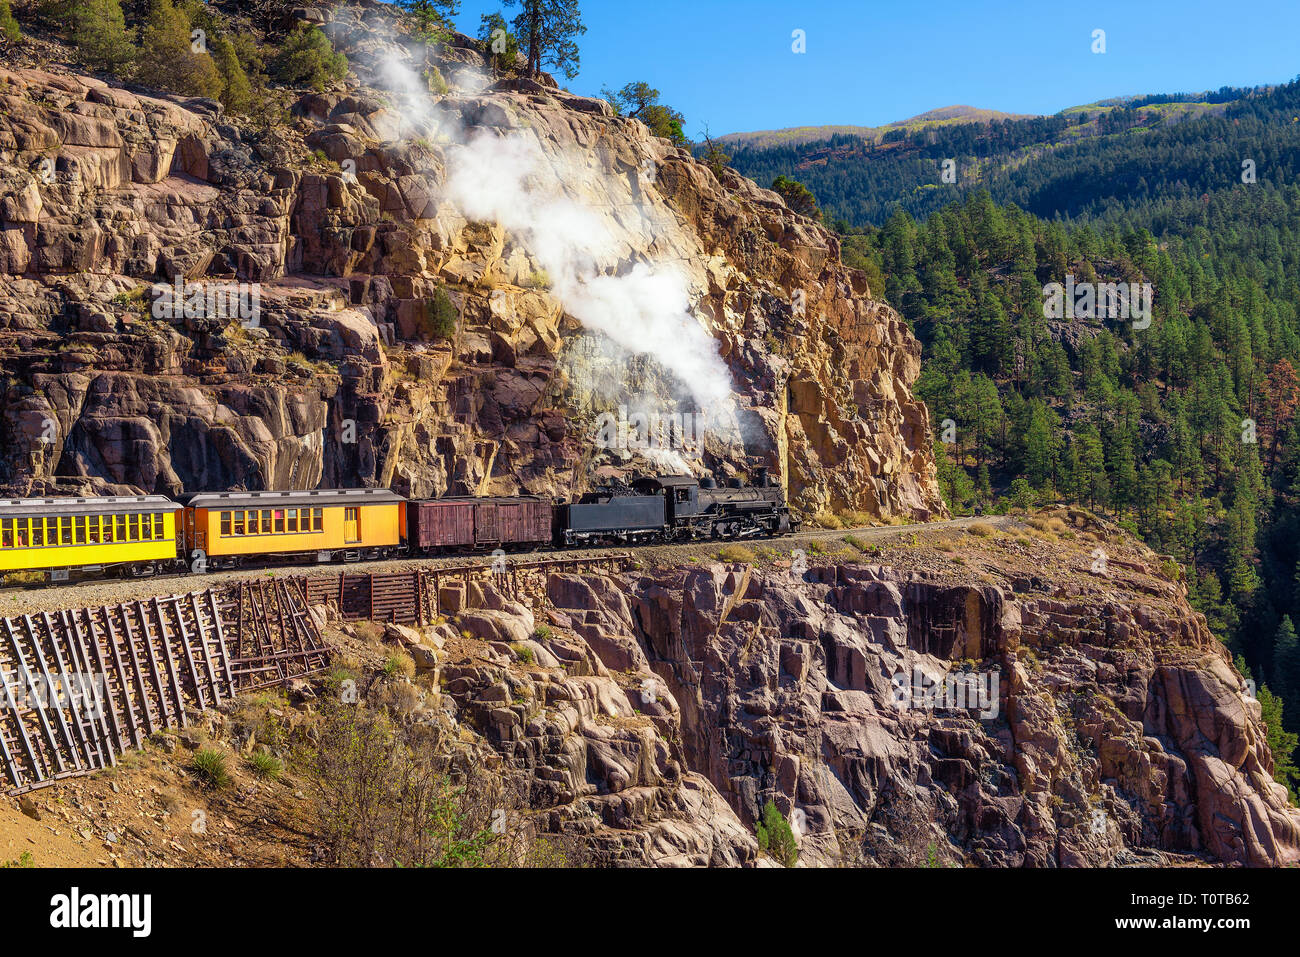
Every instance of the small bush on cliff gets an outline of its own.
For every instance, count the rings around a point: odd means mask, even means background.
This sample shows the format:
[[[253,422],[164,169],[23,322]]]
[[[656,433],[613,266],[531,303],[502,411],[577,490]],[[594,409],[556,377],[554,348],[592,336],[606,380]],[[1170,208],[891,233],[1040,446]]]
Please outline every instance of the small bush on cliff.
[[[426,307],[424,329],[431,337],[439,339],[451,339],[455,334],[459,317],[458,310],[443,287],[439,287],[428,301]]]
[[[423,74],[428,91],[435,95],[445,95],[448,91],[449,87],[444,77],[438,67],[431,65],[425,70]]]
[[[315,26],[300,27],[290,34],[280,51],[272,61],[271,66],[272,75],[283,83],[294,86],[307,86],[321,92],[331,83],[342,79],[347,74],[348,62],[344,55],[335,51],[326,35]]]
[[[22,37],[19,25],[13,15],[9,0],[0,0],[0,36],[10,42],[16,42]]]
[[[822,215],[813,194],[804,184],[783,175],[778,175],[772,184],[771,189],[779,194],[792,211],[819,221]]]
[[[785,867],[794,867],[797,861],[799,850],[792,828],[770,798],[764,806],[762,818],[757,827],[757,836],[760,849],[771,856]]]

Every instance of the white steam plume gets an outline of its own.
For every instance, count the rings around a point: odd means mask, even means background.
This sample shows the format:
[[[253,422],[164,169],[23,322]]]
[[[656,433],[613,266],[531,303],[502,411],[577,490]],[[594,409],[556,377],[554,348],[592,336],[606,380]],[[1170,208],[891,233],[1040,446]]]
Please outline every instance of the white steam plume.
[[[700,408],[720,420],[734,419],[730,372],[718,354],[716,341],[692,313],[687,278],[672,265],[631,261],[638,253],[629,239],[615,234],[607,224],[636,209],[640,235],[654,235],[644,204],[621,204],[606,220],[571,196],[570,191],[615,198],[628,188],[625,182],[599,169],[581,155],[546,156],[530,132],[465,131],[456,113],[434,104],[419,77],[395,55],[384,62],[381,74],[388,88],[401,97],[403,119],[421,136],[435,131],[453,142],[446,151],[447,173],[444,196],[469,220],[496,222],[515,236],[551,279],[551,291],[569,313],[589,329],[601,333],[627,354],[648,354],[678,379]]]

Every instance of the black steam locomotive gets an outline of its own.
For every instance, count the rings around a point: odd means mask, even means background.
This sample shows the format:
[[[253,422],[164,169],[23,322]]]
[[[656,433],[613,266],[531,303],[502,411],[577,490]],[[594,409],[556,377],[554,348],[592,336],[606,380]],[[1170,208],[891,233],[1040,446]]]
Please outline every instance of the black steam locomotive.
[[[555,506],[555,544],[563,546],[687,541],[701,538],[740,539],[786,534],[796,530],[798,523],[792,520],[781,489],[773,484],[765,473],[760,474],[754,486],[745,486],[738,480],[731,480],[726,487],[719,487],[712,479],[681,476],[646,477],[634,480],[630,485],[604,486],[583,495],[576,503]]]

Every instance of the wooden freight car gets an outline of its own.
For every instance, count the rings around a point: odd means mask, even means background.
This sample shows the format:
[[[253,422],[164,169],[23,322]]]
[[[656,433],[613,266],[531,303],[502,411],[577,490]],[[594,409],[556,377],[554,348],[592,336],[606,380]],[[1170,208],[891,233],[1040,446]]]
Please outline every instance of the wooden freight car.
[[[552,514],[550,502],[536,495],[506,498],[451,497],[410,503],[410,539],[413,549],[422,554],[431,554],[446,550],[471,548],[516,550],[550,542],[552,535]]]
[[[95,573],[110,570],[143,576],[177,565],[177,514],[181,506],[159,495],[69,498],[35,498],[0,501],[0,578],[35,574],[53,581],[68,580],[72,572]]]
[[[274,556],[296,555],[321,561],[375,559],[399,554],[405,547],[406,499],[387,489],[312,490],[205,493],[194,496],[186,507],[185,527],[189,558],[201,551],[209,567],[223,567]]]

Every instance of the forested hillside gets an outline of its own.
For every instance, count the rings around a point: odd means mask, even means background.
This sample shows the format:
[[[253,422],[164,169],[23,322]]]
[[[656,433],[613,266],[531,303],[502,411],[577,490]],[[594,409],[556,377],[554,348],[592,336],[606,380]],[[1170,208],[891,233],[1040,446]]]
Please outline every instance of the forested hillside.
[[[1260,181],[1282,182],[1293,172],[1300,135],[1300,97],[1295,83],[1271,89],[1224,89],[1214,93],[1152,97],[1077,107],[1052,116],[888,132],[879,143],[846,134],[820,141],[766,148],[735,147],[731,165],[762,184],[781,174],[800,179],[815,193],[831,221],[881,225],[896,205],[915,216],[926,216],[964,193],[986,187],[999,202],[1012,202],[1042,217],[1113,214],[1149,204],[1200,198],[1202,194],[1240,180],[1245,159],[1253,160]],[[953,175],[944,180],[944,161],[951,160]]]
[[[1219,112],[1140,129],[1145,107],[1118,108],[1104,121],[1125,132],[1093,136],[1017,163],[989,147],[987,188],[930,190],[949,202],[920,220],[901,207],[931,208],[906,190],[910,160],[861,158],[864,209],[881,203],[891,181],[900,199],[882,225],[841,226],[845,260],[867,271],[872,287],[903,313],[924,344],[919,394],[932,409],[944,493],[956,512],[1063,501],[1083,504],[1115,518],[1187,567],[1192,599],[1260,684],[1276,755],[1292,754],[1296,738],[1281,736],[1280,708],[1290,731],[1300,731],[1300,652],[1293,623],[1300,614],[1300,333],[1300,188],[1294,185],[1300,153],[1300,82],[1235,98]],[[1150,320],[1049,315],[1045,285],[1072,283],[1149,283],[1154,293]],[[972,150],[1001,139],[1010,145],[1069,118],[992,125]],[[808,183],[824,209],[843,208],[844,194],[818,192],[816,178],[788,165],[776,170]],[[1289,764],[1278,767],[1279,780],[1295,784]]]

